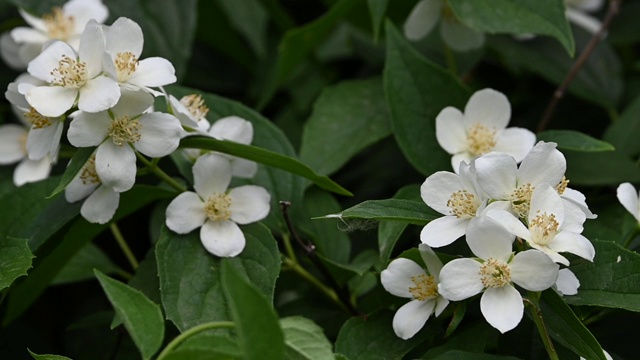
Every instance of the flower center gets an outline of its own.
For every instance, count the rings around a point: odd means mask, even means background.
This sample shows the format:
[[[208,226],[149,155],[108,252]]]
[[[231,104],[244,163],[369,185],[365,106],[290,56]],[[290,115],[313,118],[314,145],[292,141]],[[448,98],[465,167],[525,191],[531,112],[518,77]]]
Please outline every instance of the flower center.
[[[84,85],[87,80],[86,63],[72,59],[64,54],[59,62],[59,66],[49,73],[54,77],[52,84],[58,85],[69,88],[78,88]]]
[[[129,52],[121,52],[116,55],[115,62],[116,70],[117,74],[118,82],[123,82],[127,81],[130,77],[137,69],[139,62],[137,57],[133,53]]]
[[[96,171],[95,162],[95,155],[92,155],[88,161],[85,164],[80,174],[80,178],[84,185],[88,185],[97,184],[101,183],[100,179]]]
[[[532,193],[535,188],[529,183],[527,183],[520,186],[514,190],[510,196],[510,199],[512,206],[513,211],[521,218],[527,218],[529,212]]]
[[[477,211],[478,205],[475,200],[475,196],[466,190],[460,190],[453,193],[447,202],[447,206],[451,209],[451,213],[460,218],[471,218],[475,216]]]
[[[116,145],[121,146],[127,143],[134,143],[141,139],[140,131],[142,127],[137,119],[132,119],[128,116],[123,116],[118,118],[112,119],[109,129],[108,135]]]
[[[510,283],[511,276],[510,271],[508,264],[498,260],[491,258],[485,260],[481,267],[480,266],[479,274],[481,277],[481,281],[485,288],[490,288],[501,287]]]
[[[227,220],[230,218],[231,214],[230,208],[231,204],[231,200],[230,196],[224,193],[216,193],[208,198],[205,203],[205,211],[208,218],[213,221],[223,220]]]
[[[412,295],[414,299],[422,301],[438,296],[437,287],[434,280],[434,277],[426,274],[421,274],[413,277],[411,279],[415,286],[409,288],[409,291]]]
[[[490,129],[483,125],[479,123],[475,123],[468,129],[467,134],[468,150],[471,154],[475,156],[479,156],[484,154],[490,151],[495,147],[496,143],[495,137],[496,131]]]
[[[74,28],[75,21],[73,16],[65,16],[65,15],[60,7],[54,7],[51,13],[43,16],[42,18],[47,29],[47,32],[50,38],[54,39],[63,40],[67,40],[72,33]]]
[[[198,94],[193,94],[182,97],[179,102],[184,105],[190,113],[195,121],[198,121],[206,117],[207,113],[209,112],[209,108],[205,104],[203,98]]]
[[[555,188],[555,189],[559,195],[562,195],[566,189],[570,181],[564,176],[563,177],[559,183]]]
[[[41,129],[52,125],[51,119],[42,115],[38,112],[32,107],[31,107],[28,112],[24,113],[24,116],[27,122],[31,124],[33,129]]]
[[[545,212],[538,215],[530,222],[529,226],[532,236],[533,242],[539,245],[544,246],[548,245],[554,238],[558,232],[559,224],[556,219],[555,214],[548,214]]]

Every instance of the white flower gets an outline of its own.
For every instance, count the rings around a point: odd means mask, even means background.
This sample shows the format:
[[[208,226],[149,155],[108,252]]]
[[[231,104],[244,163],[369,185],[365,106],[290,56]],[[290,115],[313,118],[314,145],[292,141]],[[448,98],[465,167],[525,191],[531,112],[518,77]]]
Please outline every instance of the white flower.
[[[123,89],[120,101],[110,110],[96,113],[80,112],[71,122],[67,135],[70,143],[77,147],[85,147],[98,146],[96,153],[96,170],[101,182],[117,192],[123,192],[129,190],[135,182],[136,170],[136,151],[153,158],[162,157],[170,154],[178,147],[182,128],[178,120],[170,114],[156,112],[144,113],[153,103],[153,96],[143,91],[132,91]]]
[[[80,213],[88,222],[95,223],[104,224],[111,220],[118,207],[120,194],[102,183],[99,176],[96,171],[95,158],[95,153],[87,162],[73,180],[69,183],[65,189],[65,197],[68,202],[75,202],[86,198],[81,207]]]
[[[484,44],[484,34],[476,31],[459,22],[455,17],[450,9],[444,0],[421,0],[413,8],[404,25],[404,32],[406,37],[410,40],[419,40],[428,35],[438,22],[440,23],[440,33],[442,38],[448,46],[454,50],[463,52],[479,48]]]
[[[439,281],[439,274],[442,267],[442,263],[433,250],[424,244],[420,244],[419,249],[422,258],[429,272],[425,272],[423,268],[412,260],[401,258],[393,260],[386,269],[381,272],[381,282],[385,290],[396,296],[411,299],[411,301],[399,308],[395,315],[392,323],[395,334],[399,337],[406,340],[412,337],[421,329],[432,314],[438,317],[450,302],[438,294],[437,288]]]
[[[451,161],[454,172],[458,169],[459,163],[464,161],[468,163],[474,158],[492,151],[498,151],[506,153],[514,157],[519,163],[532,148],[536,139],[535,135],[529,130],[522,128],[506,128],[511,116],[511,106],[505,95],[492,89],[483,89],[474,93],[465,106],[464,114],[455,107],[447,107],[440,112],[436,118],[436,137],[439,144],[444,150],[453,155]]]
[[[599,10],[604,3],[604,0],[565,0],[566,9],[565,13],[569,21],[570,21],[586,30],[592,34],[595,34],[601,28],[602,24],[598,19],[587,14],[587,12],[595,12]]]
[[[452,301],[458,301],[466,299],[484,291],[480,304],[482,313],[489,324],[503,333],[516,327],[522,319],[524,307],[521,295],[514,287],[512,282],[529,291],[542,291],[549,288],[556,282],[559,266],[538,250],[527,250],[513,255],[512,244],[513,236],[489,217],[480,217],[470,224],[467,234],[467,241],[471,250],[479,259],[455,259],[444,265],[440,273],[439,294]]]
[[[208,131],[209,135],[217,139],[231,141],[246,145],[251,144],[253,137],[253,127],[252,123],[237,116],[229,116],[220,119],[213,123]],[[252,161],[237,157],[224,154],[221,154],[230,160],[233,176],[243,178],[251,178],[257,173],[257,164]]]
[[[21,186],[27,183],[46,179],[50,173],[52,160],[48,155],[38,160],[30,160],[27,155],[26,150],[26,141],[28,132],[28,128],[15,124],[7,124],[5,125],[0,125],[0,165],[7,165],[19,162],[14,171],[13,176],[13,181],[16,186]]]
[[[619,201],[627,211],[633,215],[636,220],[640,223],[640,195],[632,184],[628,182],[619,185],[617,189],[617,197]]]
[[[542,184],[533,191],[526,223],[528,227],[512,214],[503,210],[488,210],[487,215],[495,219],[511,233],[527,241],[530,246],[547,254],[555,262],[569,266],[569,261],[558,252],[569,252],[593,262],[595,250],[591,242],[579,233],[572,231],[575,227],[566,215],[567,211],[562,200],[555,189],[547,184]]]
[[[559,270],[558,278],[554,287],[561,295],[576,295],[580,286],[580,282],[572,271],[567,268],[566,268]]]
[[[149,88],[166,85],[176,81],[175,70],[172,64],[164,58],[156,57],[139,60],[143,47],[144,40],[142,30],[136,22],[124,17],[120,17],[109,27],[105,34],[105,53],[102,60],[105,72],[122,86],[134,90],[143,89],[156,95],[162,94]]]
[[[270,195],[264,188],[252,185],[246,185],[227,190],[229,184],[231,180],[231,169],[228,159],[215,154],[207,154],[198,158],[193,166],[194,184],[195,192],[185,192],[176,197],[168,206],[166,212],[166,224],[168,228],[180,234],[187,234],[200,226],[200,238],[207,251],[217,256],[224,257],[234,257],[243,251],[246,242],[245,237],[238,225],[248,224],[262,220],[267,216],[270,210]]]
[[[165,94],[172,112],[180,121],[182,125],[191,128],[204,132],[208,131],[210,127],[210,124],[206,118],[209,110],[200,94],[192,94],[184,96],[179,100],[172,95],[168,94]]]
[[[14,65],[20,65],[22,69],[41,52],[42,48],[50,41],[57,40],[67,42],[73,49],[78,50],[81,34],[88,22],[92,19],[99,23],[103,23],[108,18],[108,10],[101,0],[70,0],[61,7],[54,7],[50,13],[45,15],[41,18],[31,15],[20,8],[19,12],[30,27],[16,27],[10,33],[13,44],[6,43],[2,47],[3,53],[11,54]]]
[[[465,234],[469,222],[484,210],[488,198],[486,194],[478,185],[469,165],[460,163],[459,175],[451,172],[440,171],[429,176],[421,186],[421,197],[427,205],[444,216],[430,222],[422,229],[420,237],[422,242],[432,247],[441,247],[449,244]]]
[[[26,93],[26,98],[30,105],[44,116],[55,117],[62,115],[76,104],[81,111],[92,112],[103,111],[115,105],[120,96],[120,88],[115,81],[106,76],[102,75],[102,57],[104,53],[104,37],[101,25],[92,20],[87,25],[82,35],[78,53],[69,45],[60,41],[54,42],[29,64],[28,70],[31,75],[46,82],[47,86],[39,86],[31,87]]]

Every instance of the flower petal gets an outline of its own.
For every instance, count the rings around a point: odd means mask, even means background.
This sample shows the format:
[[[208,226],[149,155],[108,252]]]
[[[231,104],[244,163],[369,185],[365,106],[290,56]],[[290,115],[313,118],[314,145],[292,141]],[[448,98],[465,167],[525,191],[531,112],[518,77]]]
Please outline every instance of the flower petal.
[[[77,147],[89,147],[99,145],[108,135],[111,121],[107,112],[92,113],[80,112],[71,122],[67,134],[67,138],[71,144]]]
[[[563,295],[576,295],[580,286],[580,282],[572,271],[567,268],[559,270],[557,280],[555,286],[559,292]]]
[[[123,192],[129,190],[135,184],[136,170],[136,157],[133,150],[126,144],[123,146],[119,146],[108,140],[99,145],[96,154],[96,171],[102,183],[111,188],[117,192]]]
[[[138,24],[132,20],[125,17],[120,17],[110,26],[108,31],[106,34],[106,41],[105,50],[115,57],[119,53],[131,52],[139,59],[143,49],[144,40],[142,30]]]
[[[101,185],[84,201],[80,211],[81,215],[88,221],[92,223],[104,224],[110,221],[118,208],[120,194],[107,186]]]
[[[442,12],[442,8],[444,4],[443,0],[420,0],[414,7],[408,17],[404,25],[404,33],[408,40],[418,40],[426,36],[433,28],[441,17]]]
[[[518,291],[512,285],[508,285],[498,288],[488,288],[482,296],[480,305],[482,314],[490,325],[497,329],[502,333],[504,333],[516,327],[520,322],[523,316],[524,308],[522,297]]]
[[[56,119],[51,119],[52,123],[51,125],[40,128],[32,128],[29,132],[27,138],[26,147],[30,160],[39,160],[48,155],[55,157],[57,157],[58,150],[64,126],[63,122]]]
[[[171,201],[166,210],[166,224],[169,229],[179,234],[185,234],[190,232],[197,228],[202,226],[207,218],[202,199],[195,192],[183,192]]]
[[[435,299],[430,299],[425,301],[413,300],[399,308],[394,316],[392,324],[395,334],[402,339],[406,340],[412,337],[423,327],[430,316],[433,312],[436,303]]]
[[[0,164],[5,165],[14,163],[26,157],[23,141],[27,134],[27,130],[22,126],[15,124],[0,125]]]
[[[462,259],[455,259],[445,264],[440,272],[438,290],[439,294],[451,301],[458,301],[466,299],[479,293],[484,289],[479,272],[481,264],[473,259],[464,258]]]
[[[440,23],[440,34],[445,43],[452,49],[456,51],[463,52],[480,48],[484,45],[485,37],[483,33],[476,31],[457,21],[452,21],[444,18]]]
[[[14,184],[17,186],[21,186],[26,183],[35,182],[48,178],[51,170],[51,159],[47,156],[37,161],[25,159],[18,164],[14,170],[13,177]]]
[[[517,187],[516,175],[518,170],[516,162],[514,158],[507,154],[495,152],[491,152],[476,159],[474,163],[478,182],[484,191],[494,200],[506,200]]]
[[[104,75],[100,75],[90,80],[82,87],[79,90],[78,108],[82,111],[84,111],[93,113],[106,110],[116,105],[121,95],[120,89],[117,83],[112,79]]]
[[[251,122],[237,116],[229,116],[220,119],[213,123],[208,131],[209,135],[213,136],[214,138],[228,140],[243,144],[250,144],[253,138],[253,126]]]
[[[103,27],[94,20],[89,20],[86,25],[81,35],[78,53],[79,59],[86,64],[86,70],[88,79],[92,79],[102,72],[102,59],[104,51],[105,42],[103,30]]]
[[[476,123],[482,124],[490,129],[501,130],[505,128],[510,120],[511,112],[511,107],[509,101],[506,96],[502,93],[492,89],[488,88],[475,92],[470,98],[465,107],[464,116],[464,120],[467,128]]]
[[[468,150],[468,145],[467,136],[465,126],[463,120],[464,116],[461,111],[453,107],[446,107],[436,116],[436,137],[439,145],[449,154],[455,154]]]
[[[128,83],[142,87],[154,87],[167,85],[175,82],[177,79],[175,75],[175,69],[169,61],[163,58],[157,57],[151,57],[140,61],[136,70],[131,76],[128,81]]]
[[[536,135],[528,129],[513,127],[507,128],[501,131],[497,137],[496,144],[493,150],[506,153],[513,157],[518,163],[521,162],[533,147],[536,141]]]
[[[580,234],[569,231],[562,231],[557,234],[552,242],[547,246],[551,249],[557,252],[569,252],[593,262],[595,255],[595,250],[592,243],[587,238]]]
[[[539,184],[546,183],[554,187],[562,180],[566,170],[566,161],[564,155],[556,149],[557,144],[542,142],[536,144],[522,161],[518,170],[518,185],[529,183],[536,188]]]
[[[177,149],[180,141],[180,136],[183,130],[179,120],[172,115],[164,113],[155,112],[142,115],[139,119],[139,123],[142,127],[140,134],[140,139],[134,144],[135,148],[145,155],[156,158],[165,156],[170,154]]]
[[[531,225],[534,219],[539,214],[547,213],[548,215],[555,214],[555,220],[562,226],[565,216],[565,210],[563,202],[556,190],[547,184],[540,184],[535,188],[531,197],[530,210],[529,209],[528,221]]]
[[[386,269],[382,271],[380,275],[381,283],[386,291],[396,296],[406,298],[413,298],[413,296],[409,290],[411,287],[415,287],[415,283],[412,281],[412,277],[423,275],[425,274],[424,269],[419,265],[413,261],[405,258],[397,258],[390,263]]]
[[[70,203],[76,202],[89,196],[101,183],[85,183],[80,177],[80,173],[65,187],[65,199]]]
[[[429,275],[434,276],[437,283],[439,278],[438,276],[443,266],[442,262],[435,253],[428,245],[424,244],[420,244],[418,248],[421,256],[427,268]]]
[[[213,153],[209,153],[198,157],[193,167],[194,183],[194,189],[204,200],[215,194],[221,193],[225,192],[231,180],[231,168],[228,160],[224,157]]]
[[[421,186],[420,190],[422,199],[428,206],[444,215],[451,215],[452,211],[447,204],[453,193],[466,189],[459,176],[451,172],[439,171],[428,177]]]
[[[467,243],[474,255],[482,259],[487,259],[492,258],[501,260],[506,262],[512,254],[512,244],[515,236],[510,233],[499,223],[487,216],[473,218],[469,223],[467,228],[466,237]]]
[[[231,221],[213,221],[207,220],[201,228],[200,235],[202,243],[208,252],[220,257],[233,257],[241,253],[245,246],[246,241],[243,233],[240,229],[237,224]]]
[[[250,178],[254,177],[258,169],[258,165],[254,162],[246,159],[235,157],[230,157],[230,161],[232,173],[233,177],[246,178]]]
[[[40,114],[47,117],[57,117],[62,115],[74,105],[78,94],[78,89],[72,88],[67,88],[59,86],[34,86],[36,87],[31,87],[25,96],[29,104]]]
[[[493,219],[509,232],[523,239],[528,240],[533,239],[529,230],[518,218],[511,213],[507,211],[503,210],[490,210],[486,212],[487,216]]]
[[[569,21],[579,26],[583,29],[594,35],[599,31],[602,26],[602,22],[596,18],[581,11],[567,7],[565,13]]]
[[[74,16],[74,25],[76,26],[75,30],[78,34],[83,30],[89,20],[93,19],[97,22],[101,24],[108,18],[108,8],[103,4],[101,0],[70,0],[63,5],[63,10],[66,16]]]
[[[640,221],[640,206],[639,195],[634,186],[631,183],[627,182],[619,185],[617,189],[617,197],[619,201],[623,206],[626,210],[634,216],[639,223]]]
[[[448,245],[452,243],[463,235],[465,234],[469,219],[464,219],[453,216],[443,216],[428,223],[422,230],[420,236],[421,242],[432,247],[440,247]]]
[[[435,317],[439,316],[442,312],[447,307],[450,302],[450,301],[442,296],[438,296],[435,300],[436,300]]]
[[[229,208],[231,212],[231,220],[239,224],[247,224],[262,220],[269,214],[270,208],[270,202],[271,196],[265,189],[259,186],[251,185],[246,185],[232,189],[228,194],[231,199],[231,204]]]
[[[74,50],[67,44],[61,41],[56,41],[51,44],[45,49],[34,59],[29,64],[27,70],[33,76],[39,79],[50,83],[54,80],[54,76],[52,74],[52,70],[59,67],[61,59],[65,56],[75,60],[77,56]]]
[[[511,274],[512,281],[524,289],[531,291],[542,291],[547,289],[554,285],[557,279],[559,266],[552,261],[546,254],[537,250],[529,250],[517,253],[510,264]]]

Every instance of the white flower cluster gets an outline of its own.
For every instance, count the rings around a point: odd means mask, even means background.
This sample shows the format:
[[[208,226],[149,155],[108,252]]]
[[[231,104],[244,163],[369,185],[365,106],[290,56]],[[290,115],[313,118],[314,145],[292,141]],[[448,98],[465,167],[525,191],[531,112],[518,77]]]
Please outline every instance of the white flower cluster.
[[[81,215],[90,222],[105,224],[110,221],[118,208],[121,194],[134,186],[138,170],[137,159],[150,164],[144,156],[152,158],[164,157],[177,150],[181,138],[191,133],[247,144],[252,143],[253,127],[249,121],[233,116],[221,119],[210,125],[206,117],[209,110],[200,95],[188,95],[179,100],[165,93],[162,86],[176,82],[174,66],[167,60],[159,57],[141,59],[144,42],[142,28],[132,20],[122,16],[109,26],[101,24],[108,18],[108,10],[100,0],[72,0],[39,19],[20,9],[20,14],[32,28],[22,27],[14,29],[0,41],[3,58],[13,67],[28,69],[7,87],[6,96],[24,125],[11,124],[0,126],[0,164],[20,163],[13,174],[16,186],[48,177],[52,166],[57,160],[62,136],[67,118],[71,118],[66,135],[70,144],[76,147],[97,147],[94,152],[65,190],[65,197],[70,203],[86,199],[81,208]],[[244,246],[244,237],[236,223],[245,224],[261,220],[269,213],[271,196],[259,186],[244,186],[226,192],[232,176],[248,178],[255,176],[257,165],[253,162],[230,156],[197,150],[184,150],[188,158],[194,162],[195,193],[185,191],[172,202],[167,211],[167,227],[179,233],[186,233],[202,225],[201,237],[207,249],[218,256],[236,256]],[[164,96],[170,113],[153,111],[154,97]],[[198,199],[199,209],[195,209],[194,195]]]
[[[405,259],[395,259],[381,275],[383,286],[393,294],[403,296],[396,287],[403,283],[405,296],[420,301],[444,298],[437,301],[460,301],[481,293],[481,311],[488,323],[503,333],[512,329],[522,320],[524,306],[522,298],[514,284],[524,289],[537,292],[553,287],[562,294],[571,295],[578,293],[579,281],[569,269],[560,266],[569,266],[569,260],[560,253],[571,253],[592,262],[596,252],[590,241],[581,235],[585,221],[596,217],[588,208],[583,193],[567,187],[569,181],[565,178],[566,160],[554,143],[540,142],[521,158],[502,152],[494,151],[460,160],[457,173],[442,171],[430,175],[421,186],[421,197],[427,205],[443,215],[427,224],[421,232],[421,253],[430,255],[430,248],[448,245],[464,235],[474,258],[455,259],[442,266],[436,256],[423,257],[430,274],[423,278],[418,274],[415,263]],[[394,329],[399,336],[406,339],[418,332],[435,308],[424,304],[399,310],[394,321]],[[463,118],[468,117],[470,109],[479,109],[478,99],[490,94],[504,96],[492,90],[481,90],[471,97]],[[448,140],[440,138],[441,144],[453,138],[468,140],[477,127],[462,127],[455,124],[454,129],[466,130],[467,138],[448,133]],[[500,112],[496,106],[486,106],[484,114],[491,110],[494,120]],[[439,118],[454,111],[449,108],[440,113]],[[514,242],[517,237],[518,246],[514,252]],[[436,316],[443,310],[436,307]]]

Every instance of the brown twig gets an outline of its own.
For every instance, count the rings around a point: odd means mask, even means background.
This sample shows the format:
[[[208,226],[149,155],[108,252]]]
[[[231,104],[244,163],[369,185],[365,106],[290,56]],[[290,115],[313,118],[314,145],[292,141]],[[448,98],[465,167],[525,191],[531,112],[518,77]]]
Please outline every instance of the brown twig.
[[[547,126],[551,119],[559,102],[564,96],[567,89],[587,60],[599,43],[604,37],[613,19],[619,12],[621,0],[610,0],[608,10],[605,18],[599,30],[590,40],[587,45],[583,50],[580,55],[559,87],[555,91],[550,101],[545,110],[544,114],[539,123],[537,129],[538,132],[542,132]]]

